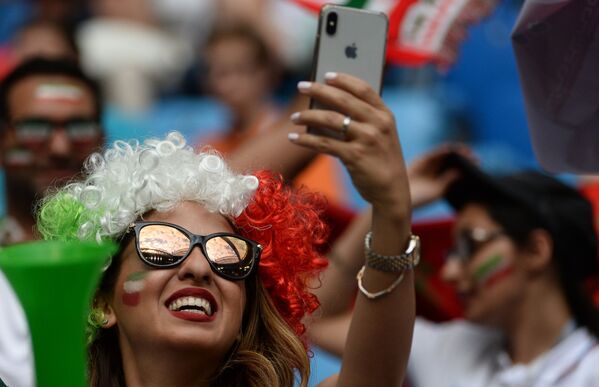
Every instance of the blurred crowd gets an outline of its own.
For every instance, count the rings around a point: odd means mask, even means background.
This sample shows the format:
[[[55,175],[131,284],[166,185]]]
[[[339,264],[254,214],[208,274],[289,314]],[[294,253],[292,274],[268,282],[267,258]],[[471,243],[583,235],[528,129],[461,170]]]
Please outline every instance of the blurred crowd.
[[[107,101],[127,110],[146,110],[155,99],[167,93],[180,92],[190,85],[182,86],[184,82],[207,81],[201,76],[205,66],[203,51],[216,26],[220,29],[243,25],[255,32],[264,46],[263,50],[284,68],[293,70],[304,69],[309,65],[312,34],[308,31],[315,23],[307,13],[291,3],[271,1],[138,1],[50,1],[2,2],[3,31],[0,38],[3,42],[2,53],[2,69],[4,73],[17,63],[30,57],[39,55],[49,57],[67,56],[79,60],[87,72],[101,81],[105,89]],[[197,90],[200,84],[190,86]],[[295,23],[288,23],[291,18]]]
[[[111,138],[134,137],[143,138],[173,129],[182,130],[198,149],[209,145],[249,171],[259,165],[259,153],[247,155],[248,144],[288,126],[289,115],[305,102],[295,96],[295,82],[309,78],[317,18],[294,2],[282,0],[64,0],[10,1],[0,2],[0,79],[8,85],[0,96],[0,119],[17,129],[4,137],[1,144],[6,193],[0,235],[3,244],[32,239],[31,203],[56,182],[65,181],[78,172],[86,156]],[[434,166],[436,179],[442,176],[429,152],[443,143],[469,146],[470,151],[456,151],[491,172],[510,172],[527,167],[539,169],[532,153],[509,35],[522,1],[504,0],[494,9],[482,0],[486,20],[478,25],[453,31],[460,44],[444,52],[446,63],[441,72],[435,65],[409,69],[391,65],[385,71],[383,99],[395,115],[406,161],[413,161],[414,181],[427,175]],[[448,274],[444,261],[454,239],[470,244],[471,250],[493,240],[491,236],[462,235],[473,230],[459,223],[460,234],[452,233],[452,208],[461,211],[471,203],[439,203],[453,178],[436,183],[441,191],[421,201],[414,213],[414,232],[421,235],[424,247],[423,262],[417,274],[418,314],[439,322],[462,316],[464,311],[454,286],[461,286],[455,275]],[[337,160],[330,156],[306,157],[289,171],[282,167],[280,171],[297,185],[322,193],[328,198],[327,219],[332,228],[330,246],[365,206]],[[561,325],[553,328],[566,335],[574,331],[566,303],[555,294]],[[343,352],[328,333],[327,324],[315,331],[313,339],[338,356]],[[338,361],[316,350],[314,379],[338,366]],[[570,176],[564,179],[576,183],[592,201],[599,202],[594,179],[576,180]],[[415,335],[440,334],[423,324]],[[457,332],[476,342],[479,332]],[[427,341],[414,357],[425,356],[423,350],[436,344]],[[540,185],[532,177],[521,190]],[[440,281],[442,269],[454,288]],[[499,226],[517,229],[510,218]],[[542,242],[550,246],[553,235],[544,235]],[[542,273],[552,285],[555,273]],[[545,282],[533,290],[542,293]],[[525,291],[524,280],[516,284]]]
[[[317,20],[316,15],[288,0],[197,1],[53,1],[11,1],[0,3],[0,77],[18,63],[32,56],[67,57],[78,61],[86,73],[101,83],[105,107],[103,121],[108,140],[159,134],[175,129],[196,140],[207,139],[221,147],[231,148],[272,124],[292,99],[294,82],[309,77]],[[465,141],[481,152],[483,163],[493,169],[506,171],[535,163],[526,131],[524,111],[513,58],[509,44],[509,32],[521,4],[520,0],[510,0],[501,3],[488,21],[467,29],[472,20],[491,13],[490,1],[474,2],[464,18],[469,19],[452,29],[444,55],[447,59],[446,74],[440,74],[434,66],[415,68],[388,66],[384,80],[385,99],[397,117],[408,161],[444,141]],[[342,174],[330,186],[321,188],[329,195],[359,209],[363,203]],[[329,175],[340,171],[334,166],[321,161],[318,170]],[[424,216],[446,212],[445,208],[439,206],[421,211]],[[475,72],[482,64],[489,71]]]

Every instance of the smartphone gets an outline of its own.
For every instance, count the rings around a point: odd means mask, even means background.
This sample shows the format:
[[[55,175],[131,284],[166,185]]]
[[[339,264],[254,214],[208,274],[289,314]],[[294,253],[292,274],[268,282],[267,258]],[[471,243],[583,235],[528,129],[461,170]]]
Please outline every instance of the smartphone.
[[[315,52],[312,71],[312,81],[324,82],[324,75],[328,72],[341,72],[350,74],[366,81],[380,94],[386,53],[388,22],[388,17],[384,13],[328,4],[321,8],[315,47]],[[308,127],[309,133],[327,136],[342,139],[343,134],[339,131],[324,128]],[[326,109],[328,108],[313,100],[309,103],[311,109]]]

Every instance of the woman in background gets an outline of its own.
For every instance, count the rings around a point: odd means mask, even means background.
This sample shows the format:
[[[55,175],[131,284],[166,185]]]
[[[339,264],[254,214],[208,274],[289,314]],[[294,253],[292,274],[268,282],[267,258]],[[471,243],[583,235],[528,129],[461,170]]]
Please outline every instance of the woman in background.
[[[599,313],[590,296],[588,285],[598,274],[597,247],[591,205],[576,190],[549,176],[538,172],[523,172],[501,177],[487,175],[466,159],[453,153],[442,152],[419,160],[408,169],[414,205],[445,197],[457,212],[454,231],[455,247],[448,255],[441,272],[443,278],[454,286],[464,303],[464,319],[438,324],[417,318],[408,370],[408,380],[412,387],[539,386],[599,386],[599,371],[596,366],[599,359]],[[312,341],[337,354],[344,354],[345,340],[351,317],[347,310],[354,286],[351,276],[364,259],[354,252],[361,244],[368,227],[358,222],[352,228],[353,235],[346,235],[333,249],[335,259],[327,270],[318,294],[321,301],[323,318],[315,320],[309,329]]]

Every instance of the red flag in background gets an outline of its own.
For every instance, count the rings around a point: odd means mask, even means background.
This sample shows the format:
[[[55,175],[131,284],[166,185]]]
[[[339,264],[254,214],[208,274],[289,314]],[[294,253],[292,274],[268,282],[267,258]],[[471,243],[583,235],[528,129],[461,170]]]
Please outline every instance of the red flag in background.
[[[440,54],[449,32],[456,21],[463,13],[466,6],[470,3],[478,3],[483,2],[494,3],[496,0],[339,0],[335,1],[317,0],[291,0],[312,12],[318,13],[323,4],[329,3],[384,12],[389,16],[389,31],[387,51],[387,62],[403,66],[418,67],[430,63],[440,63]]]
[[[417,67],[430,63],[437,63],[441,61],[439,57],[448,33],[450,29],[465,7],[472,0],[398,0],[389,15],[389,32],[387,52],[388,62],[400,65]]]

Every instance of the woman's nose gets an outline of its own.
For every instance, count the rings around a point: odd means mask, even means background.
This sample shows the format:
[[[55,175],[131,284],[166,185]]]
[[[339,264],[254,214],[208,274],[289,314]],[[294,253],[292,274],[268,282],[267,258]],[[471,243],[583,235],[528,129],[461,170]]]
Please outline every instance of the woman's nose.
[[[67,156],[71,151],[71,143],[67,133],[64,128],[58,128],[53,130],[49,140],[49,149],[51,154],[59,156]]]
[[[463,262],[459,258],[453,257],[449,257],[445,262],[441,270],[441,277],[444,281],[452,284],[457,285],[463,277],[463,272],[464,268]]]
[[[178,275],[180,280],[190,279],[197,282],[204,282],[209,283],[211,282],[213,273],[211,267],[199,246],[194,246],[190,254],[181,264],[179,268]]]

